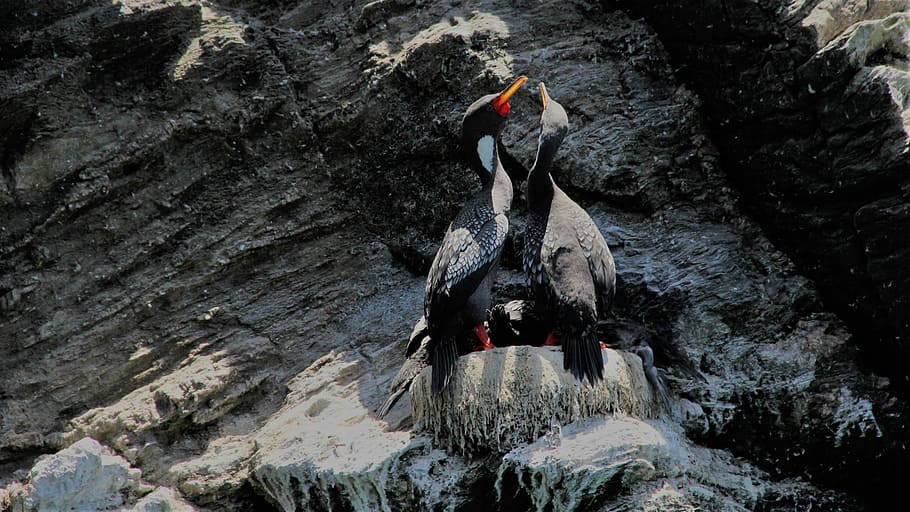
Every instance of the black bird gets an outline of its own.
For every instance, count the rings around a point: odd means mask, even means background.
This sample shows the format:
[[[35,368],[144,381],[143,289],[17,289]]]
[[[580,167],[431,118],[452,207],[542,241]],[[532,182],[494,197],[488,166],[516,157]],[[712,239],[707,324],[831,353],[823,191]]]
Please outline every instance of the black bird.
[[[411,353],[405,360],[401,368],[395,376],[389,386],[389,397],[378,412],[378,417],[383,418],[409,387],[414,378],[429,364],[429,355],[428,348],[430,341],[426,319],[422,316],[415,325],[409,338],[407,350]]]
[[[487,95],[474,102],[467,110],[462,121],[460,150],[464,159],[480,178],[482,188],[466,202],[448,228],[428,274],[424,304],[424,315],[427,321],[429,362],[433,366],[431,392],[436,395],[447,385],[454,371],[457,354],[455,337],[461,326],[468,322],[472,325],[483,349],[493,349],[484,325],[487,309],[491,304],[491,288],[509,226],[507,214],[512,202],[512,184],[499,159],[497,144],[511,108],[508,100],[527,82],[527,77],[521,76],[500,93]],[[405,356],[410,357],[420,346],[419,341],[408,346]]]
[[[498,347],[523,345],[542,346],[548,337],[547,325],[539,315],[534,302],[526,300],[516,299],[508,302],[493,305],[489,311],[488,325],[489,335],[495,340]]]
[[[525,238],[523,263],[531,294],[538,308],[538,316],[548,323],[550,334],[545,345],[563,344],[564,367],[580,380],[587,378],[592,385],[603,379],[603,356],[596,332],[598,319],[609,309],[614,295],[616,278],[614,261],[602,234],[589,215],[555,184],[549,172],[557,151],[568,130],[568,119],[563,106],[549,98],[544,84],[540,83],[540,99],[543,107],[536,160],[528,176],[527,193],[529,216]]]

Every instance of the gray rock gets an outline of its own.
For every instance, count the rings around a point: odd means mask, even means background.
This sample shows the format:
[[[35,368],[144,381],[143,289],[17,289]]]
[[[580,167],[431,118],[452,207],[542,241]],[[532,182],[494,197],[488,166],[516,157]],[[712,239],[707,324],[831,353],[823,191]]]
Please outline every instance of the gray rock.
[[[128,510],[131,512],[195,512],[201,510],[186,502],[175,490],[165,487],[159,487],[135,503],[133,507]]]
[[[194,512],[200,510],[183,499],[178,492],[166,487],[155,488],[141,481],[141,471],[133,467],[122,457],[93,439],[86,437],[55,454],[41,457],[28,473],[26,485],[15,483],[0,491],[0,509],[21,512],[45,512],[115,510],[119,512]]]
[[[504,455],[497,481],[497,491],[504,502],[528,503],[527,509],[541,511],[648,509],[668,510],[753,510],[769,485],[762,472],[720,451],[694,447],[686,440],[678,426],[664,421],[644,421],[630,417],[610,416],[566,425],[562,432],[562,442],[556,447],[541,440]]]
[[[910,335],[906,266],[908,243],[903,235],[910,227],[902,210],[891,205],[907,203],[906,153],[908,149],[907,92],[907,1],[789,1],[708,1],[696,7],[664,1],[620,2],[646,19],[661,37],[681,78],[700,95],[713,142],[724,157],[731,182],[741,193],[742,203],[775,244],[791,256],[801,272],[814,280],[826,305],[848,322],[877,372],[892,376],[906,388],[909,354],[903,341]]]
[[[666,477],[660,451],[628,479],[628,495],[601,494],[599,509],[652,508],[858,510],[892,497],[908,455],[902,359],[867,337],[886,338],[906,321],[906,162],[904,33],[906,2],[634,2],[596,5],[583,2],[475,2],[269,3],[250,1],[6,2],[0,28],[0,318],[0,486],[20,498],[37,454],[61,451],[88,434],[114,449],[149,481],[211,510],[390,508],[424,510],[507,509],[494,490],[504,457],[452,455],[415,428],[407,396],[381,422],[373,417],[400,362],[407,333],[421,312],[424,277],[442,231],[477,181],[456,161],[453,143],[464,107],[520,72],[545,81],[570,114],[571,132],[557,162],[556,180],[592,214],[613,249],[621,279],[614,314],[649,327],[697,365],[706,382],[665,371],[673,421],[685,426],[675,449],[703,452],[698,477]],[[503,145],[516,184],[534,155],[538,106],[532,90],[516,97]],[[518,189],[496,300],[523,297],[520,263],[523,198]],[[580,498],[555,486],[547,491],[567,505]],[[531,475],[541,467],[515,465],[505,473]],[[526,481],[521,495],[543,496],[544,490]]]
[[[657,479],[671,467],[669,451],[675,449],[662,433],[644,422],[633,418],[623,418],[620,414],[619,418],[594,419],[564,426],[558,445],[542,440],[514,450],[504,456],[497,481],[497,488],[505,500],[519,499],[524,495],[531,499],[532,509],[541,512],[549,508],[557,512],[595,509],[609,492],[616,495]],[[516,487],[512,495],[503,489],[508,483]]]
[[[148,492],[151,488],[140,483],[141,471],[131,467],[127,461],[93,439],[84,438],[58,453],[39,459],[29,472],[27,485],[18,487],[12,486],[5,491],[6,499],[0,500],[0,504],[13,510],[42,512],[49,511],[115,510],[126,504],[126,500]]]
[[[130,467],[129,463],[93,439],[84,438],[63,451],[38,461],[29,473],[29,485],[25,508],[38,511],[64,510],[111,509],[124,504],[124,495],[135,494],[140,491],[140,471]]]
[[[390,486],[386,484],[391,467],[408,451],[414,449],[409,432],[385,432],[385,424],[375,419],[360,395],[374,385],[365,367],[368,363],[363,358],[351,353],[329,353],[289,383],[289,392],[283,405],[256,434],[251,481],[270,501],[285,511],[304,510],[310,506],[351,508],[357,511],[391,510]]]

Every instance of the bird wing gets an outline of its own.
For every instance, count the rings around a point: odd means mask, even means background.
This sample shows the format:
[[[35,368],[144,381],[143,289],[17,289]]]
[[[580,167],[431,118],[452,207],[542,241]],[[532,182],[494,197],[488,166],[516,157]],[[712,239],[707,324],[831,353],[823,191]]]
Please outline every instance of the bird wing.
[[[530,271],[526,270],[530,283],[530,289],[540,312],[548,319],[548,323],[563,329],[567,327],[566,321],[573,324],[586,325],[596,322],[596,304],[595,291],[584,252],[575,244],[571,242],[571,233],[553,225],[553,229],[548,228],[538,248],[529,250],[525,257],[526,268],[530,267]]]
[[[578,206],[578,218],[575,223],[577,240],[587,260],[590,273],[594,284],[597,301],[597,317],[602,318],[611,305],[615,294],[616,277],[615,264],[609,248],[598,227],[587,213]]]
[[[597,307],[596,286],[590,274],[586,251],[581,247],[573,247],[569,244],[560,246],[549,242],[545,238],[540,251],[540,259],[543,277],[537,287],[536,296],[546,300],[560,332],[564,355],[564,369],[568,370],[580,381],[587,378],[592,385],[603,379],[604,358],[596,334]]]
[[[598,241],[606,247],[601,235],[585,212],[576,206],[563,209],[565,217],[559,217],[555,224],[542,228],[536,225],[531,229],[524,259],[525,267],[535,299],[544,303],[544,311],[553,317],[561,333],[564,355],[564,367],[580,380],[587,379],[593,384],[602,379],[604,362],[595,330],[601,292],[598,281],[604,278],[597,273],[606,273],[609,269],[591,265],[592,255],[599,253]]]
[[[532,213],[526,225],[524,236],[523,263],[523,268],[528,288],[534,295],[544,287],[544,281],[548,280],[541,257],[541,252],[543,249],[543,239],[546,228],[546,220]]]
[[[412,356],[418,349],[422,345],[424,337],[428,336],[428,325],[425,317],[421,316],[415,324],[409,337],[409,340],[406,349],[405,357],[408,358]]]
[[[497,261],[501,253],[508,231],[508,218],[503,214],[495,214],[481,224],[477,222],[477,229],[472,229],[471,222],[461,227],[450,227],[436,256],[428,276],[424,306],[427,319],[432,324],[439,315],[446,316],[457,313]]]
[[[423,330],[417,338],[413,338],[409,341],[409,345],[415,345],[414,349],[405,360],[402,366],[389,385],[389,395],[386,401],[377,413],[380,418],[384,417],[409,387],[411,383],[430,362],[429,349],[430,337],[425,335]]]

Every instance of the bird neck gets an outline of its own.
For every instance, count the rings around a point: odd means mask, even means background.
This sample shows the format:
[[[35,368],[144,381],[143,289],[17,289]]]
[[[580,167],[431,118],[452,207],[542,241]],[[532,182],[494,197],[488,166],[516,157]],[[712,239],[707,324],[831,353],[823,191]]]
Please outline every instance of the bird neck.
[[[479,139],[473,144],[467,144],[463,147],[466,159],[471,167],[477,174],[481,182],[484,187],[491,186],[494,180],[497,169],[501,168],[498,151],[498,145],[496,139],[491,135],[485,135]]]
[[[530,210],[542,209],[546,209],[553,196],[554,190],[554,183],[549,171],[554,160],[558,144],[554,144],[550,141],[542,139],[539,144],[536,160],[529,173],[527,186],[528,194],[528,205]]]
[[[505,170],[502,166],[497,155],[492,182],[489,186],[491,191],[494,211],[498,213],[509,212],[513,196],[513,186],[510,178]]]

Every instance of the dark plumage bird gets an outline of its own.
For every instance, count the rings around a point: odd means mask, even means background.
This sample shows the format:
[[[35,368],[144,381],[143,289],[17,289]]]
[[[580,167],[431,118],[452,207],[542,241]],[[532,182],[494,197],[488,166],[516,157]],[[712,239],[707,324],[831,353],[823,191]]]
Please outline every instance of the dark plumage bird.
[[[523,345],[540,346],[544,344],[547,339],[547,325],[539,315],[534,302],[525,300],[512,300],[508,302],[493,305],[489,310],[488,325],[489,334],[499,347]]]
[[[610,307],[614,295],[616,279],[614,261],[603,236],[589,215],[555,184],[549,172],[557,151],[568,130],[567,115],[562,106],[548,96],[545,86],[540,83],[540,97],[543,108],[540,120],[540,132],[536,160],[528,176],[527,192],[529,219],[525,235],[524,268],[540,317],[546,321],[551,333],[545,345],[562,343],[564,354],[564,367],[580,380],[587,378],[592,385],[603,379],[603,357],[596,330],[598,320]]]
[[[426,319],[422,316],[415,325],[409,338],[407,350],[411,353],[405,360],[401,368],[392,381],[389,387],[389,397],[377,413],[380,418],[384,417],[409,387],[414,378],[430,363],[428,346],[430,341]]]
[[[501,93],[484,96],[477,100],[467,109],[462,122],[460,149],[464,159],[480,178],[482,188],[466,202],[448,228],[428,274],[424,305],[429,340],[427,348],[432,371],[432,393],[437,394],[447,385],[454,371],[457,354],[455,336],[466,321],[473,327],[483,349],[493,348],[484,325],[487,309],[491,304],[491,290],[509,225],[507,214],[512,202],[512,184],[499,159],[497,144],[511,108],[508,100],[526,83],[527,77],[521,76]],[[420,347],[409,345],[405,355],[409,357]]]

